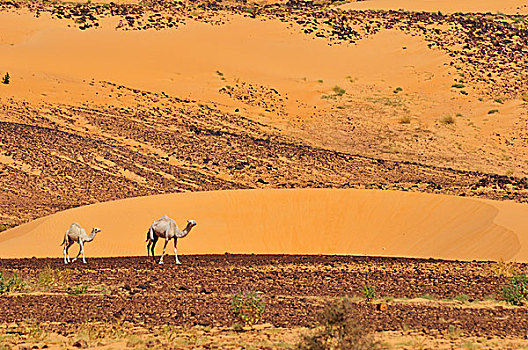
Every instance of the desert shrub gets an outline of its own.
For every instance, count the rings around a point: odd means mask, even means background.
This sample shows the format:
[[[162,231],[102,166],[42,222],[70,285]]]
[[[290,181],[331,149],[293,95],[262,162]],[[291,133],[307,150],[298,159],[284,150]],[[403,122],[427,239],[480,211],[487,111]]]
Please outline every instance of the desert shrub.
[[[331,349],[340,350],[349,349],[362,350],[381,349],[380,344],[374,340],[370,334],[352,315],[353,302],[348,299],[344,299],[339,301],[328,304],[323,310],[319,316],[319,330],[311,335],[305,335],[297,345],[297,349],[308,350],[318,350]]]
[[[493,110],[489,110],[488,113],[489,114],[494,114],[499,112],[499,110],[497,109],[491,109]]]
[[[366,285],[363,288],[363,294],[366,300],[369,301],[370,301],[376,297],[376,292],[375,287]]]
[[[394,92],[392,93],[397,93],[401,91],[402,91],[404,90],[400,87],[398,87],[392,91]]]
[[[23,290],[26,286],[26,284],[15,274],[10,277],[5,276],[1,271],[0,273],[0,294],[9,293]]]
[[[56,287],[66,285],[71,281],[72,277],[72,271],[68,269],[53,269],[48,266],[41,270],[38,276],[38,283],[41,287],[48,288]]]
[[[502,298],[507,302],[513,305],[520,306],[526,303],[528,299],[528,277],[524,274],[519,275],[512,276],[509,282],[502,290]]]
[[[492,263],[488,266],[488,271],[489,271],[491,275],[499,277],[512,277],[516,275],[520,274],[519,269],[517,263],[512,261],[508,262],[506,262],[502,260]]]
[[[407,116],[403,116],[399,119],[399,123],[402,124],[409,124],[411,120],[410,116],[405,115]]]
[[[464,84],[460,83],[456,83],[454,84],[450,87],[457,88],[464,88],[465,86]]]
[[[2,79],[2,83],[5,84],[9,84],[10,82],[10,76],[8,72],[6,72],[6,73]]]
[[[231,304],[231,311],[237,320],[245,325],[251,326],[256,323],[261,319],[262,315],[265,310],[265,304],[261,298],[257,294],[253,292],[239,292],[239,293],[232,295]]]
[[[335,86],[333,89],[334,93],[338,96],[341,96],[345,94],[346,90],[338,86]]]
[[[504,103],[502,99],[501,98],[498,98],[494,99],[494,103],[495,102],[502,104]]]
[[[453,124],[455,123],[455,119],[452,116],[448,115],[443,117],[439,120],[442,124],[449,125]]]

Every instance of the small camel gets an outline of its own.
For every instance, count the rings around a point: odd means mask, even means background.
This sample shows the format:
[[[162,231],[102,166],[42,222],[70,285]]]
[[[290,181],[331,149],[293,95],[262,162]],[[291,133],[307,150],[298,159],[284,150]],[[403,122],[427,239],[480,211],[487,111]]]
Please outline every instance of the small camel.
[[[181,264],[177,255],[177,240],[186,236],[197,223],[193,220],[188,220],[184,230],[180,231],[174,220],[165,215],[164,215],[158,220],[154,221],[147,232],[147,253],[149,257],[151,252],[153,259],[155,262],[154,249],[159,238],[164,238],[165,240],[163,251],[158,263],[163,265],[163,257],[164,257],[167,245],[170,239],[174,239],[174,248],[176,264]]]
[[[62,241],[61,246],[64,245],[64,263],[75,262],[82,253],[83,263],[86,263],[84,252],[84,243],[93,241],[97,233],[101,231],[99,228],[94,227],[92,230],[90,235],[87,235],[85,229],[81,227],[78,223],[72,223],[68,230],[66,231],[63,242]],[[79,252],[75,258],[71,260],[68,253],[68,250],[75,241],[81,246]]]

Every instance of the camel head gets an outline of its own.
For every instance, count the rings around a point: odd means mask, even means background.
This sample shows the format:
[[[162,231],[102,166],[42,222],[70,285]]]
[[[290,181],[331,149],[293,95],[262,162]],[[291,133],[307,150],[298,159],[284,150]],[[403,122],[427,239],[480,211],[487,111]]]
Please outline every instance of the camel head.
[[[101,229],[100,229],[96,227],[95,226],[92,230],[92,234],[97,234],[95,233],[101,232]]]
[[[197,225],[196,221],[194,220],[187,220],[187,225],[185,229],[185,230],[187,233],[190,232],[190,231],[193,227]]]

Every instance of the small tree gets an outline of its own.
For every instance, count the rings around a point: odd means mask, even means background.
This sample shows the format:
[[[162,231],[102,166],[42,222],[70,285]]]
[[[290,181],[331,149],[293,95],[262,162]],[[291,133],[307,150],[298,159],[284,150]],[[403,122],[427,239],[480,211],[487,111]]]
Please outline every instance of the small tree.
[[[8,72],[7,71],[4,77],[3,76],[2,83],[5,84],[9,84],[10,82],[10,76]]]

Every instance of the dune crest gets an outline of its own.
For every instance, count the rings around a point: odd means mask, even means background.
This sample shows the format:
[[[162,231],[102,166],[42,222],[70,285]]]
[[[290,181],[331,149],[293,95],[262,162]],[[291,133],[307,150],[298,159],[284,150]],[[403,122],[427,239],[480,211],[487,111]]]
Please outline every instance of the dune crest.
[[[401,256],[466,260],[507,260],[528,261],[528,255],[524,246],[527,225],[511,217],[524,217],[519,213],[528,211],[527,205],[448,196],[394,191],[306,189],[302,190],[246,190],[169,194],[120,200],[71,209],[39,219],[0,234],[0,257],[59,257],[61,251],[59,245],[62,236],[70,223],[76,221],[88,229],[95,225],[103,230],[94,242],[86,247],[87,256],[145,255],[145,233],[151,222],[165,213],[172,217],[183,227],[186,219],[195,219],[198,223],[196,229],[178,245],[180,254],[231,253],[344,254]],[[494,222],[497,216],[509,218],[499,224]]]

